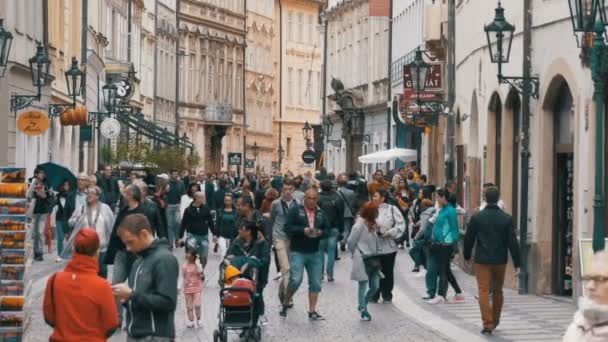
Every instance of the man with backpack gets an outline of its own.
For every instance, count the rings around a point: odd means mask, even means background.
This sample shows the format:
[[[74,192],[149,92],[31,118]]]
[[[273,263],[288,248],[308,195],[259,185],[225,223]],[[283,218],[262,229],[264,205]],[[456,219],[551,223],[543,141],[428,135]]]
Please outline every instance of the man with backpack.
[[[321,183],[321,192],[319,198],[318,206],[323,210],[329,224],[330,229],[327,237],[321,240],[320,248],[322,257],[323,269],[325,269],[325,254],[327,254],[327,266],[326,271],[329,283],[334,281],[333,273],[336,257],[338,237],[344,231],[344,202],[333,189],[331,180],[323,180]]]
[[[344,173],[339,175],[337,180],[338,188],[336,192],[342,200],[344,207],[344,228],[342,241],[340,242],[342,251],[345,251],[346,242],[350,234],[351,229],[353,225],[356,214],[353,208],[353,204],[355,196],[355,192],[347,187],[348,183],[348,177],[346,173]]]

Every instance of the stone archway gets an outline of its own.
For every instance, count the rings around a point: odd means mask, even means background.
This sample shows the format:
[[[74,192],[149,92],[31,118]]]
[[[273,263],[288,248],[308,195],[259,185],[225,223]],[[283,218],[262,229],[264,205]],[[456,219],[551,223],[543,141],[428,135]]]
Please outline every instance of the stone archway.
[[[465,208],[470,211],[480,206],[481,199],[481,186],[482,180],[481,176],[482,170],[482,163],[480,155],[479,138],[479,111],[477,95],[476,91],[474,91],[472,96],[468,131],[469,137],[466,149],[467,158],[466,169],[466,175],[465,179],[467,186],[465,194]]]
[[[485,162],[485,172],[484,183],[489,182],[496,184],[501,184],[502,134],[502,101],[498,93],[494,92],[490,99],[487,110],[487,132]]]
[[[504,113],[502,117],[501,168],[501,181],[498,185],[501,190],[501,196],[505,204],[505,208],[513,217],[515,223],[517,223],[519,184],[520,138],[519,134],[520,130],[521,101],[519,95],[515,89],[511,89],[507,96],[504,107]]]

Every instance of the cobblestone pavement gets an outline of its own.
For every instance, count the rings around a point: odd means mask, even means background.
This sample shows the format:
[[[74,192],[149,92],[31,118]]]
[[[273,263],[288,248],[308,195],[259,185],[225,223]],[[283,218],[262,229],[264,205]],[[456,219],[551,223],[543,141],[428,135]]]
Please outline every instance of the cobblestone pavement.
[[[467,303],[454,305],[429,306],[420,299],[424,291],[424,278],[410,274],[411,262],[408,254],[402,251],[398,254],[395,296],[392,304],[372,304],[369,309],[373,317],[372,322],[360,322],[356,306],[356,283],[350,280],[350,258],[344,253],[336,265],[336,282],[323,284],[323,291],[320,297],[318,311],[327,318],[323,322],[308,322],[307,315],[306,278],[296,296],[294,309],[290,310],[287,319],[278,316],[277,282],[271,280],[265,290],[266,313],[270,323],[263,328],[263,341],[427,341],[465,341],[470,342],[487,340],[479,335],[480,323],[478,306],[473,296],[475,292],[474,279],[459,270],[454,271],[467,297]],[[492,341],[559,341],[574,311],[574,306],[535,296],[518,296],[514,291],[506,291],[506,300],[504,314],[501,325]],[[212,255],[206,271],[208,279],[203,293],[203,328],[189,329],[185,327],[187,321],[183,294],[180,294],[176,314],[177,341],[212,341],[213,331],[217,325],[217,313],[219,306],[217,275],[218,256]],[[36,277],[31,293],[34,309],[31,316],[29,341],[34,342],[48,341],[51,330],[44,322],[41,311],[43,290],[48,276],[61,267],[53,262],[35,263],[32,271]],[[125,341],[125,333],[113,336],[110,341]],[[183,249],[176,252],[181,264],[183,258]],[[271,276],[275,275],[274,262],[271,266]],[[235,333],[229,340],[238,341],[238,337]]]

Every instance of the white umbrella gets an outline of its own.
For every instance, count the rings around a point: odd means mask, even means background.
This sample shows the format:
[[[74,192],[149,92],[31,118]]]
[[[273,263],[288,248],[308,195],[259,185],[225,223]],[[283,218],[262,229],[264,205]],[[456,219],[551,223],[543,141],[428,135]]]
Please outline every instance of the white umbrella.
[[[398,159],[404,162],[408,162],[417,161],[418,153],[417,155],[417,150],[410,149],[396,148],[391,149],[379,151],[369,154],[358,157],[359,161],[364,164],[384,163],[393,160]]]

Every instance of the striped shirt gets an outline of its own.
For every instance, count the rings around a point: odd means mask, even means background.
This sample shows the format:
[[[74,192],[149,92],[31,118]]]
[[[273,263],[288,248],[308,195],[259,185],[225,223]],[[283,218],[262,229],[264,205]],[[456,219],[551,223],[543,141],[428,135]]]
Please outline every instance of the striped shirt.
[[[203,285],[201,277],[201,271],[198,265],[194,263],[187,262],[182,265],[182,272],[184,280],[183,287],[185,294],[189,294],[198,293],[202,292]]]

